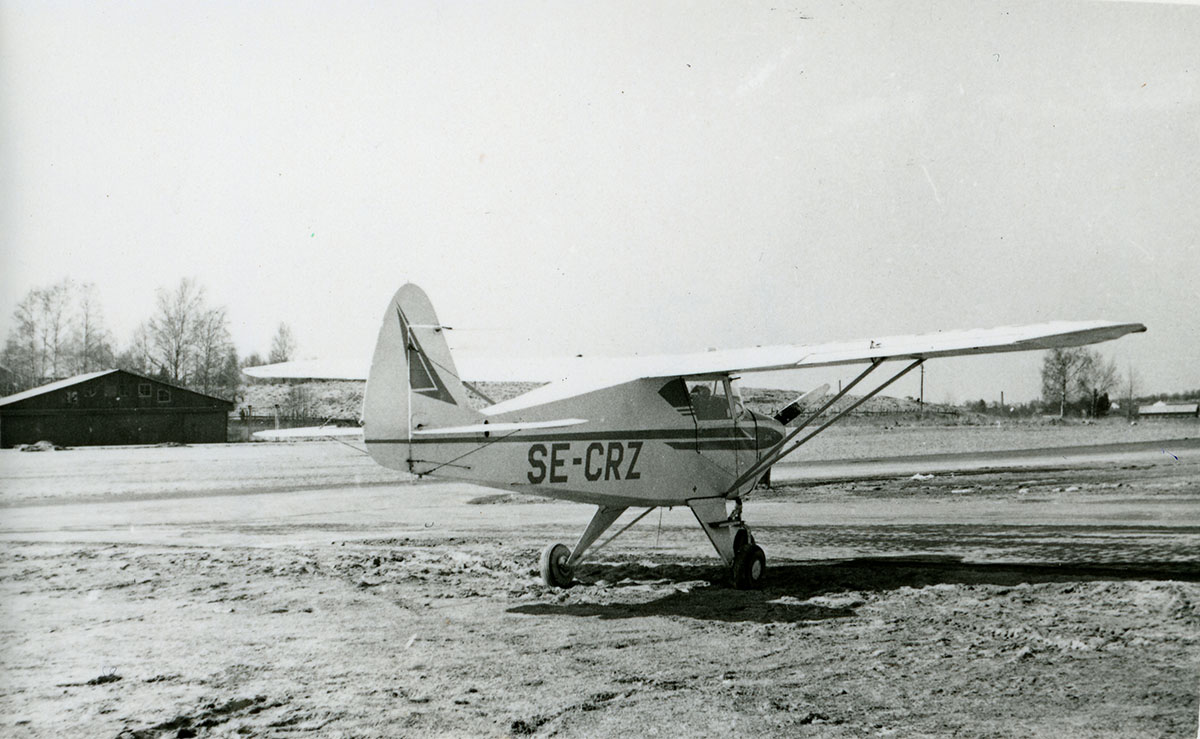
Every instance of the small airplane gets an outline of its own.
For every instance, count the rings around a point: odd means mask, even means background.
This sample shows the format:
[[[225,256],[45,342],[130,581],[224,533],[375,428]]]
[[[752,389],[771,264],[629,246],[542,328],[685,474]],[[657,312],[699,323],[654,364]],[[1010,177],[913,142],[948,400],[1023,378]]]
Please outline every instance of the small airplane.
[[[610,542],[658,506],[688,505],[739,589],[761,588],[766,570],[766,556],[742,518],[742,500],[781,459],[930,358],[1083,346],[1146,330],[1142,323],[1068,322],[881,338],[816,345],[783,345],[679,355],[568,362],[547,384],[497,404],[459,373],[430,300],[417,285],[404,284],[385,310],[369,372],[308,360],[246,368],[247,375],[262,378],[367,379],[361,428],[368,453],[378,464],[417,475],[455,479],[489,487],[590,504],[597,510],[574,547],[551,542],[539,558],[542,577],[548,586],[570,587],[575,569],[594,542],[630,507],[647,509],[612,536]],[[742,373],[863,364],[861,372],[834,395],[819,387],[771,416],[750,411],[741,401],[737,381]],[[825,420],[822,416],[869,375],[891,360],[905,363],[884,382]],[[475,411],[468,402],[468,388],[491,405]],[[330,435],[352,433],[356,430],[332,429]],[[820,401],[815,409],[805,410],[814,398]]]

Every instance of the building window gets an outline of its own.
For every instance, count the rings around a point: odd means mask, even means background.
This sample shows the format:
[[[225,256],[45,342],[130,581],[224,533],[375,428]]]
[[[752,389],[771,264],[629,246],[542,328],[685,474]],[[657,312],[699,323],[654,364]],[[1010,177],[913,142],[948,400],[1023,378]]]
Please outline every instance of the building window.
[[[150,383],[139,383],[138,390],[138,396],[144,398],[148,398],[152,395]]]
[[[169,389],[161,388],[158,391],[157,399],[159,403],[165,403],[170,401],[171,397]]]

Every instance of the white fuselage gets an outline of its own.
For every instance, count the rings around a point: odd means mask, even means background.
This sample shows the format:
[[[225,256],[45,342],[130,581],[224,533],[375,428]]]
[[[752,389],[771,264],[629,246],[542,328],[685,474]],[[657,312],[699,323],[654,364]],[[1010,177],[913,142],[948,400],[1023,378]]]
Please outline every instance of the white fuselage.
[[[653,506],[682,504],[688,499],[739,494],[756,482],[751,479],[734,492],[731,487],[749,468],[779,443],[784,428],[774,420],[742,409],[740,402],[732,403],[724,418],[700,412],[689,396],[682,378],[635,381],[517,411],[488,417],[489,423],[534,422],[569,417],[587,420],[567,428],[438,435],[436,429],[393,439],[367,437],[372,456],[386,466],[419,474],[462,480],[496,488],[607,506]]]

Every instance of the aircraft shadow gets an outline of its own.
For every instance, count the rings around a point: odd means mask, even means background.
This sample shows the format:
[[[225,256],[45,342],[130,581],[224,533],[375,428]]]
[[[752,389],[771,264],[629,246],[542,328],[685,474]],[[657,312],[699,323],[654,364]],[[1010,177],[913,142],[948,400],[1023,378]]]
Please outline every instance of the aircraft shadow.
[[[1043,563],[989,563],[965,562],[957,556],[929,556],[921,557],[875,557],[846,560],[771,563],[765,588],[757,591],[734,590],[723,567],[678,564],[650,567],[635,564],[591,565],[580,568],[578,588],[595,588],[601,579],[608,584],[599,591],[609,593],[604,602],[547,603],[521,605],[508,609],[509,614],[552,615],[621,619],[651,616],[678,616],[725,622],[796,623],[851,617],[864,602],[854,599],[853,593],[885,592],[905,587],[918,588],[941,584],[986,584],[1010,587],[1026,584],[1127,580],[1200,581],[1200,562],[1073,564]],[[648,602],[622,602],[621,591],[629,589],[672,589],[667,595]],[[826,603],[805,602],[823,596]]]

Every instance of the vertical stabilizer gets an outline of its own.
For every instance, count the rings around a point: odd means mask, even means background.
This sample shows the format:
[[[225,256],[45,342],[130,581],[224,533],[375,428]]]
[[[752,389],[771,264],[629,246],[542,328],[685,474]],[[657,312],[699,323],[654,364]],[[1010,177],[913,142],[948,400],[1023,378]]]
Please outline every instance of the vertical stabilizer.
[[[384,314],[374,353],[364,399],[364,435],[370,455],[381,465],[401,469],[409,469],[411,433],[416,429],[479,423],[483,416],[469,407],[465,388],[459,378],[445,338],[445,333],[426,294],[416,285],[410,283],[403,286],[395,293]]]

